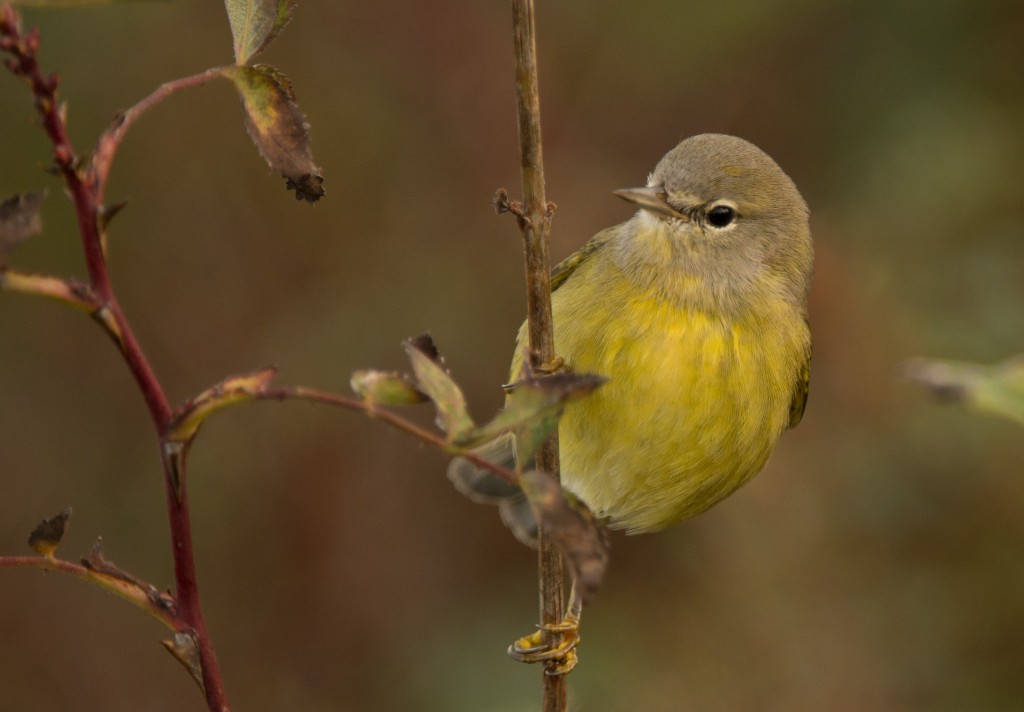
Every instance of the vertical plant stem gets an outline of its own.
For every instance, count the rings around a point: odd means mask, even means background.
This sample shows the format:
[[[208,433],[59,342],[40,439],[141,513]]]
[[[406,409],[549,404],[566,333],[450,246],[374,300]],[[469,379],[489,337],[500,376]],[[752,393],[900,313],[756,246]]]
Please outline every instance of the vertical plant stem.
[[[123,357],[145,401],[158,436],[161,440],[170,420],[172,411],[161,384],[139,345],[132,329],[115,296],[101,242],[98,218],[97,183],[93,170],[77,171],[61,166],[75,205],[91,285],[111,315],[117,331],[115,337]],[[192,540],[185,473],[181,472],[172,478],[165,460],[164,475],[176,586],[175,593],[181,615],[194,636],[198,650],[208,708],[212,711],[225,712],[230,709],[212,644],[205,623],[198,591]]]
[[[188,502],[186,473],[182,470],[172,477],[169,460],[164,458],[165,485],[174,561],[176,599],[182,615],[192,632],[198,650],[204,689],[208,707],[211,712],[228,712],[230,709],[212,642],[206,627],[199,595],[194,558]],[[174,485],[175,480],[179,483],[176,491]]]
[[[550,272],[548,255],[551,215],[546,198],[543,168],[535,29],[534,0],[512,0],[517,103],[524,210],[519,222],[524,238],[528,317],[528,330],[530,347],[543,363],[550,363],[555,357],[552,316]],[[561,555],[542,529],[539,533],[538,567],[541,623],[549,625],[559,623],[563,616],[563,571]],[[543,675],[543,712],[564,712],[566,705],[565,675]],[[559,478],[558,440],[556,432],[537,453],[537,468]]]
[[[44,76],[35,56],[40,45],[38,30],[22,33],[19,19],[10,6],[5,4],[0,9],[0,29],[5,51],[12,55],[7,68],[29,83],[42,124],[53,146],[53,159],[74,205],[91,288],[99,304],[97,319],[114,339],[145,402],[161,445],[171,418],[172,410],[160,383],[136,339],[133,331],[114,294],[101,236],[100,217],[103,182],[92,162],[78,157],[69,139],[63,111],[57,102],[57,75]],[[194,637],[198,650],[208,708],[213,712],[227,712],[230,708],[223,687],[218,665],[202,614],[196,579],[189,514],[183,472],[178,489],[174,486],[167,460],[163,458],[176,585],[176,597],[181,617]]]

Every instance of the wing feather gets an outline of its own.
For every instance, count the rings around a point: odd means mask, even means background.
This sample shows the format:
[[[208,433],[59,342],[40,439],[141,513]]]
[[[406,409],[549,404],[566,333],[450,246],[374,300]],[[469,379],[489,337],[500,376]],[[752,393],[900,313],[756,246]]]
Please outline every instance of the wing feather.
[[[790,411],[789,428],[795,427],[801,420],[804,412],[808,396],[809,388],[810,365],[812,354],[811,344],[808,343],[805,355],[805,359],[798,376],[797,382],[795,383]]]
[[[583,246],[561,261],[553,268],[551,276],[551,288],[553,292],[567,281],[580,265],[584,263],[588,258],[599,250],[613,238],[622,226],[616,226],[604,230],[598,233]]]

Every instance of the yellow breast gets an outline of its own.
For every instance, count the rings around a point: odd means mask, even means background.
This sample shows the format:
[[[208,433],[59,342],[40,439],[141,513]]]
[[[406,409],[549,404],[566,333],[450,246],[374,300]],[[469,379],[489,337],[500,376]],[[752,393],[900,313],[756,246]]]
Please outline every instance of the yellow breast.
[[[635,532],[658,530],[700,513],[736,489],[760,470],[787,424],[794,387],[803,364],[809,336],[803,316],[783,300],[764,295],[736,317],[671,303],[653,289],[640,289],[605,270],[600,279],[570,279],[553,294],[556,351],[574,371],[599,373],[610,380],[593,395],[568,408],[560,424],[563,483],[613,526]]]

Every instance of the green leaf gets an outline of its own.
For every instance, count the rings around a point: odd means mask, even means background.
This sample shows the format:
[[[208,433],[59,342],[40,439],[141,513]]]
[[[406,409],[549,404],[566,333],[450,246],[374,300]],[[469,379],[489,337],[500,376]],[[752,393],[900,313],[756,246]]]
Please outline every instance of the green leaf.
[[[936,396],[944,400],[960,403],[974,410],[1004,417],[1024,425],[1024,353],[993,365],[932,359],[917,359],[907,362],[904,371],[907,378],[923,385]]]
[[[569,565],[576,588],[584,603],[588,603],[601,585],[608,562],[608,545],[603,531],[597,524],[589,511],[570,504],[558,482],[551,475],[531,469],[521,475],[520,484],[544,532],[560,549]]]
[[[434,402],[438,415],[438,426],[448,435],[450,440],[457,441],[474,430],[475,426],[469,415],[465,399],[461,390],[449,374],[430,336],[424,335],[405,342],[405,348],[412,365],[418,389]]]
[[[427,396],[417,388],[411,377],[406,374],[368,369],[355,371],[351,377],[350,384],[354,392],[361,396],[367,404],[376,404],[389,406],[420,403],[427,400]]]
[[[101,309],[102,305],[89,286],[73,278],[67,280],[47,275],[19,271],[0,265],[0,291],[18,292],[50,298],[91,314],[98,319],[103,319],[96,312]],[[117,333],[116,328],[112,333],[116,337]]]
[[[42,520],[32,531],[28,539],[28,544],[34,551],[42,556],[52,559],[57,548],[61,542],[66,530],[67,523],[73,510],[69,507],[53,517]]]
[[[511,385],[505,408],[491,421],[470,434],[471,444],[489,440],[507,432],[516,432],[517,457],[523,462],[527,461],[554,430],[566,404],[589,395],[608,380],[604,377],[592,374],[559,373],[551,375],[530,376]]]
[[[164,441],[171,443],[186,443],[192,440],[203,422],[213,413],[234,404],[254,400],[266,391],[276,373],[276,368],[269,367],[247,374],[230,377],[207,389],[194,398],[186,402],[174,415],[164,435]]]
[[[290,20],[295,4],[295,0],[224,0],[232,33],[235,59],[237,65],[245,65],[273,39],[277,36]]]
[[[0,202],[0,259],[9,252],[12,248],[41,231],[42,223],[39,211],[46,196],[46,191],[15,194]]]
[[[324,194],[320,170],[313,161],[307,123],[295,100],[293,89],[287,77],[268,65],[257,65],[252,67],[240,66],[223,68],[222,74],[233,82],[241,97],[245,114],[245,124],[250,136],[271,168],[281,173],[286,179],[286,187],[295,191],[296,199],[316,203]]]

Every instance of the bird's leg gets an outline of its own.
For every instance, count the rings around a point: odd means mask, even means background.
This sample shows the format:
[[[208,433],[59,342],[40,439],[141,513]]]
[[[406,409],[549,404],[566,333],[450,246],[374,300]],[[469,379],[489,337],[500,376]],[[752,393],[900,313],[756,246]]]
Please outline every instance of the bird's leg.
[[[576,591],[576,585],[574,580],[570,593],[570,604],[569,609],[562,621],[555,624],[546,624],[538,626],[538,630],[513,642],[508,649],[508,654],[513,658],[522,662],[531,663],[542,662],[546,664],[545,675],[565,675],[574,668],[578,661],[576,650],[580,641],[579,631],[582,605],[582,601]]]

